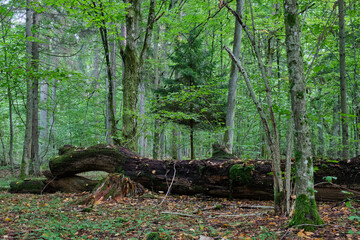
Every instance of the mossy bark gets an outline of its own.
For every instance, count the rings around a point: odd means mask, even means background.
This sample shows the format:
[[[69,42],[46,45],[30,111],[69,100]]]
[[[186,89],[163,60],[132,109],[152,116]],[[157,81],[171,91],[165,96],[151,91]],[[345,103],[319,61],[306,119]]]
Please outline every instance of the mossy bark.
[[[324,223],[319,214],[317,210],[317,205],[315,199],[311,199],[307,196],[305,194],[298,196],[297,197],[295,203],[295,212],[293,217],[290,222],[290,226],[296,226],[300,225],[300,227],[305,229],[307,231],[313,231],[317,226],[322,224]]]
[[[314,175],[313,160],[311,154],[311,146],[309,134],[309,125],[307,116],[306,101],[306,81],[304,73],[303,59],[301,49],[301,33],[299,24],[298,9],[298,5],[297,0],[284,0],[284,19],[286,34],[287,62],[289,75],[290,92],[293,116],[295,127],[295,166],[296,170],[295,187],[296,199],[295,210],[295,214],[291,222],[292,225],[310,224],[321,224],[322,222],[317,210],[314,192]],[[302,227],[310,230],[315,227],[307,225],[302,225]]]

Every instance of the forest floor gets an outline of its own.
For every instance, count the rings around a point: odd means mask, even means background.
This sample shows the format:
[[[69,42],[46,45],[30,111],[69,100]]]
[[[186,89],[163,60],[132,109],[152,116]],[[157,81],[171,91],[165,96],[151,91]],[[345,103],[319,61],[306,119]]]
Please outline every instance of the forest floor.
[[[231,200],[201,196],[168,196],[163,202],[164,194],[149,192],[138,198],[119,198],[115,201],[101,202],[92,207],[75,204],[81,199],[85,197],[88,193],[76,194],[70,194],[60,193],[39,195],[25,194],[11,194],[5,191],[0,191],[0,239],[146,239],[152,231],[158,233],[159,238],[151,239],[201,239],[205,240],[216,239],[360,239],[360,202],[353,200],[345,202],[318,202],[319,212],[326,225],[319,228],[313,232],[308,232],[287,226],[289,218],[275,215],[272,209],[273,202],[269,201]],[[0,177],[0,183],[5,179]]]

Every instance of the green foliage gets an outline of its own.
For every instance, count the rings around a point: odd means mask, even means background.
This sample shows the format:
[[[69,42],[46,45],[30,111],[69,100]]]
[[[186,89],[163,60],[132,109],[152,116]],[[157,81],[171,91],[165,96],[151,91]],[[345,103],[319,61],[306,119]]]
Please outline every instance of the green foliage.
[[[223,124],[225,118],[223,110],[225,106],[219,100],[221,97],[221,91],[215,82],[212,81],[213,77],[213,64],[211,61],[211,52],[204,48],[203,40],[193,31],[183,40],[179,40],[174,52],[170,57],[173,63],[172,68],[174,72],[175,78],[164,79],[165,88],[156,91],[161,95],[159,110],[164,117],[181,124],[189,126],[194,126],[199,124],[203,128],[216,127],[216,125]]]
[[[151,232],[147,235],[146,239],[149,240],[160,240],[162,239],[159,233],[157,232]]]
[[[337,177],[331,176],[326,176],[322,178],[325,179],[327,182],[332,183],[332,181],[337,179]]]

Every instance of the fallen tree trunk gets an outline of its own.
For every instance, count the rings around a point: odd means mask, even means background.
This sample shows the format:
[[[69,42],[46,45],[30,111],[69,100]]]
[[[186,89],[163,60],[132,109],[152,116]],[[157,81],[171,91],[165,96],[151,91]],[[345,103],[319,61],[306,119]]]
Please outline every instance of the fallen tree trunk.
[[[235,159],[218,159],[163,161],[140,157],[127,149],[119,146],[105,145],[98,145],[87,148],[70,148],[60,152],[64,154],[51,160],[49,165],[52,174],[56,177],[54,181],[58,181],[64,178],[68,178],[78,173],[90,171],[105,171],[110,173],[121,172],[150,190],[157,191],[167,191],[172,181],[171,192],[177,194],[203,194],[220,197],[227,197],[269,200],[273,199],[273,180],[271,170],[271,162],[258,160],[246,161]],[[360,157],[344,162],[314,161],[318,169],[315,174],[315,181],[318,200],[339,200],[349,197],[341,192],[344,188],[355,192],[360,190]],[[332,182],[339,185],[323,184],[325,176],[334,176],[338,178]]]

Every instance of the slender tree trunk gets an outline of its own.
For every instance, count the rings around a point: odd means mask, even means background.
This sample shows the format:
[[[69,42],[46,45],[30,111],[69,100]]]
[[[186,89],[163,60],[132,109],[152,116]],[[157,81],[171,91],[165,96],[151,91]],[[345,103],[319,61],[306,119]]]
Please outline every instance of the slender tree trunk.
[[[31,0],[27,0],[26,3],[26,70],[27,68],[26,75],[27,86],[26,115],[25,138],[24,140],[23,153],[21,164],[20,173],[19,177],[22,178],[27,177],[29,174],[30,165],[32,154],[31,155],[32,149],[32,133],[33,123],[32,119],[33,115],[33,84],[33,79],[30,74],[31,68],[32,43],[30,39],[32,37],[32,33],[31,29],[32,27],[32,11],[30,7]]]
[[[344,14],[345,16],[344,0],[338,0],[339,14],[339,43],[340,65],[340,82],[341,104],[341,109],[342,139],[342,143],[343,147],[342,152],[342,159],[346,161],[349,157],[349,147],[348,142],[349,134],[347,116],[347,96],[346,81],[345,50],[345,25]]]
[[[49,143],[52,149],[52,154],[56,155],[57,146],[56,148],[55,135],[55,120],[56,106],[57,106],[56,97],[57,81],[54,77],[51,88],[51,111],[50,120],[49,139]],[[54,70],[56,70],[58,66],[58,60],[56,56],[54,59]]]
[[[160,128],[161,122],[160,117],[155,117],[154,121],[153,142],[153,159],[158,159],[160,152]],[[156,34],[156,39],[154,42],[154,53],[153,57],[155,62],[158,62],[158,56],[159,42],[158,44],[159,36],[159,32],[160,28],[158,28]],[[159,69],[158,64],[156,64],[155,67],[154,87],[156,91],[160,86]],[[155,97],[156,104],[159,104],[159,98],[158,94],[155,93],[154,99]]]
[[[145,90],[146,92],[145,86],[145,82],[143,81],[142,80],[139,86],[139,105],[140,121],[141,125],[139,131],[139,143],[138,141],[139,147],[139,152],[141,156],[144,156],[145,152],[145,141],[146,129],[144,125],[145,125]]]
[[[106,131],[106,140],[108,144],[112,144],[117,138],[117,129],[116,125],[114,105],[115,101],[114,81],[112,64],[110,60],[110,55],[109,40],[105,20],[103,20],[102,26],[99,28],[103,46],[104,50],[107,70],[107,76],[106,85],[107,89],[106,106],[106,125],[105,123]],[[102,16],[104,14],[101,12]]]
[[[32,95],[33,99],[33,108],[32,115],[33,113],[32,122],[33,120],[32,129],[32,145],[31,170],[33,174],[37,176],[40,175],[40,165],[41,165],[39,153],[39,128],[38,130],[39,122],[39,113],[38,109],[39,101],[38,97],[39,95],[39,83],[37,74],[39,67],[39,43],[35,41],[32,44],[32,71],[34,72],[33,79],[33,87],[32,91],[33,91]],[[38,26],[39,19],[39,15],[35,10],[33,13],[33,28]],[[38,33],[33,34],[34,38],[38,38]]]
[[[101,126],[101,120],[99,119],[103,118],[100,116],[99,106],[101,106],[99,99],[99,94],[98,89],[100,88],[99,79],[99,51],[97,47],[94,48],[93,72],[94,82],[93,81],[94,89],[94,97],[95,101],[94,114],[95,121],[97,126]],[[98,130],[95,136],[95,137],[98,143],[100,143],[102,138]],[[106,139],[107,134],[105,131],[105,139]]]
[[[295,165],[296,169],[295,190],[296,195],[295,212],[290,224],[292,225],[309,224],[313,224],[317,225],[323,223],[318,212],[314,193],[313,162],[311,154],[311,145],[309,135],[309,129],[306,106],[306,84],[304,76],[303,61],[301,50],[301,34],[299,25],[298,8],[297,0],[284,0],[284,19],[286,34],[287,66],[288,65],[291,100],[295,129]],[[315,227],[311,225],[300,226],[311,231]]]
[[[224,143],[227,147],[231,154],[233,150],[234,128],[235,111],[236,103],[236,95],[237,87],[238,73],[239,71],[233,61],[231,64],[231,70],[229,82],[228,93],[227,105],[226,120],[226,129],[224,137]],[[235,28],[234,37],[233,52],[235,57],[239,58],[241,46],[242,27],[238,21],[235,21]],[[240,16],[242,16],[244,0],[236,0],[236,13]]]
[[[2,157],[0,157],[0,166],[5,166],[7,165],[6,158],[6,152],[5,154],[6,150],[5,145],[3,139],[3,134],[1,130],[0,131],[0,140],[2,148]]]
[[[172,133],[171,142],[172,140],[171,147],[171,159],[176,160],[178,156],[177,151],[178,147],[177,140],[178,142],[177,137],[177,132],[175,126],[173,126],[172,129]]]
[[[190,158],[191,160],[195,160],[194,145],[194,124],[191,124],[190,127],[190,150],[191,152],[190,155],[191,153]]]
[[[9,131],[10,135],[9,144],[9,162],[11,167],[12,173],[13,175],[14,173],[14,159],[13,155],[14,137],[13,122],[12,105],[12,96],[10,87],[8,87],[8,93],[9,111]]]
[[[11,81],[11,77],[10,79],[9,73],[6,72],[6,80],[8,85],[7,88],[7,93],[9,109],[9,137],[10,135],[9,144],[9,150],[8,154],[9,158],[9,163],[11,167],[11,171],[13,175],[14,173],[14,166],[13,149],[14,141],[13,120],[12,109],[13,105],[12,102]],[[7,69],[8,65],[8,54],[6,45],[6,35],[4,34],[2,38],[4,46],[3,45],[4,60],[4,64]],[[0,165],[7,165],[4,144],[2,140],[2,136],[0,136],[1,138],[3,150],[3,161]],[[2,32],[5,33],[4,25],[3,21],[1,25],[2,28]]]
[[[42,163],[47,151],[47,147],[49,124],[48,106],[49,92],[49,87],[48,80],[46,77],[40,84],[40,106],[39,121],[39,125],[40,129],[39,130],[40,150],[39,155],[40,153],[40,162]]]
[[[291,194],[292,190],[291,175],[292,177],[291,171],[291,167],[292,163],[291,163],[293,144],[293,122],[292,117],[289,121],[289,131],[286,141],[287,139],[287,143],[286,162],[286,168],[285,172],[286,172],[285,178],[286,200],[286,209],[287,215],[290,215],[291,211],[290,204],[291,206]]]
[[[319,145],[317,151],[317,155],[321,157],[324,157],[325,155],[325,147],[324,130],[324,119],[321,115],[321,113],[320,112],[320,117],[319,121],[320,121],[317,126],[318,126],[318,137]],[[318,102],[318,106],[316,107],[320,110],[318,111],[322,111],[323,106],[322,105],[322,101],[320,100],[321,101],[316,101]],[[322,92],[322,90],[320,87],[318,95],[321,96]]]
[[[328,155],[328,157],[335,158],[339,158],[339,148],[340,128],[340,123],[339,110],[340,112],[339,98],[337,95],[334,99],[333,114],[333,124],[331,130],[330,147]]]
[[[284,213],[286,209],[285,196],[284,191],[284,187],[280,165],[281,158],[280,153],[279,141],[278,134],[273,107],[271,89],[266,72],[266,69],[263,63],[259,47],[256,41],[255,30],[255,24],[252,20],[254,33],[252,34],[244,23],[242,19],[234,10],[232,10],[226,2],[220,1],[220,4],[228,8],[230,12],[234,15],[242,27],[251,43],[253,50],[254,50],[258,65],[262,78],[264,82],[266,94],[266,102],[268,106],[269,112],[269,122],[267,119],[260,104],[254,95],[252,97],[253,101],[257,107],[259,113],[262,120],[263,124],[266,134],[267,143],[271,151],[273,161],[274,185],[274,199],[275,211],[278,213]],[[242,72],[245,78],[245,71],[242,67],[240,61],[227,49],[228,53],[232,55],[232,59],[236,61],[240,71]],[[249,78],[246,82],[248,89],[252,88]],[[251,13],[252,15],[252,10],[250,6]]]

